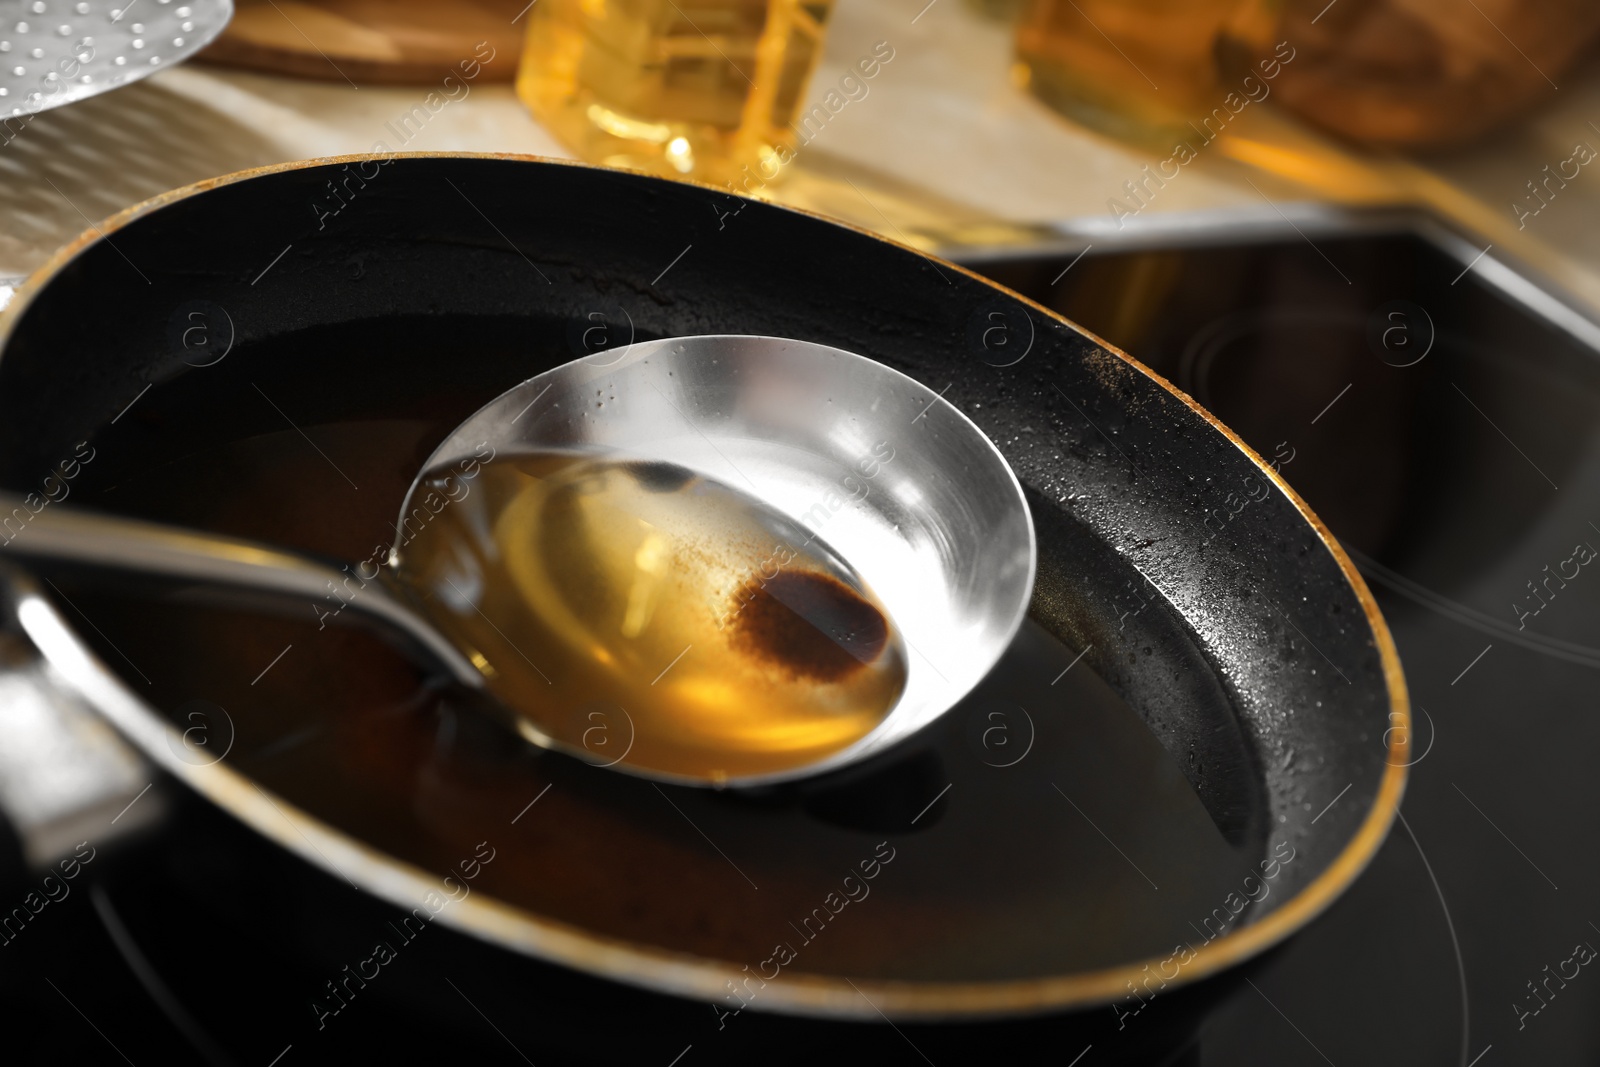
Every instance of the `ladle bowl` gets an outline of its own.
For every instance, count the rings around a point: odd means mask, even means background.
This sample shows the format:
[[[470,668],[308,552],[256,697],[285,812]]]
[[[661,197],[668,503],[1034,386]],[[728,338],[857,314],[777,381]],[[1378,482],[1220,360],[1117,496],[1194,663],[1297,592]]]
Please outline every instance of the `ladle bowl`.
[[[833,770],[882,751],[932,722],[972,690],[999,660],[1025,617],[1035,575],[1035,533],[1020,485],[1004,459],[979,428],[925,385],[868,358],[819,344],[767,336],[690,336],[639,343],[568,363],[530,379],[487,404],[440,444],[409,491],[399,522],[428,520],[416,499],[428,473],[471,461],[486,440],[501,454],[554,449],[600,452],[613,457],[671,462],[743,490],[795,522],[799,541],[819,537],[875,590],[907,645],[907,677],[903,694],[882,723],[855,744],[802,768],[727,778],[727,784],[761,784]],[[640,769],[634,772],[686,784],[701,780]]]
[[[396,573],[408,529],[430,520],[420,497],[429,478],[444,468],[493,456],[565,450],[605,454],[608,458],[673,463],[743,491],[790,519],[803,539],[819,538],[875,590],[907,646],[906,687],[883,721],[859,741],[814,762],[782,771],[702,779],[616,762],[619,770],[686,785],[759,785],[832,771],[881,752],[933,722],[967,695],[996,664],[1025,618],[1036,569],[1035,533],[1022,489],[1007,463],[982,431],[932,389],[872,359],[815,343],[769,336],[687,336],[639,343],[580,359],[534,376],[491,401],[451,433],[422,466],[402,505],[387,562],[376,574],[237,539],[0,497],[0,509],[30,511],[27,533],[6,543],[5,550],[17,556],[219,585],[317,606],[320,617],[350,613],[400,631],[458,682],[478,689],[485,683],[471,650],[457,648],[416,610]],[[529,740],[593,761],[590,754],[547,735],[523,709],[504,709]]]

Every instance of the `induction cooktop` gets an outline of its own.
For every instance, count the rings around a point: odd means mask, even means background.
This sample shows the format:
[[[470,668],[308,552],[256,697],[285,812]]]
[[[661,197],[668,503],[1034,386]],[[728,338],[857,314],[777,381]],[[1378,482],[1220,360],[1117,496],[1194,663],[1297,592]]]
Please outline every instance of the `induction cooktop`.
[[[1230,425],[1307,499],[1357,561],[1395,633],[1415,708],[1411,777],[1401,817],[1370,869],[1321,919],[1258,964],[1175,1062],[1212,1067],[1252,1064],[1418,1065],[1585,1064],[1600,1061],[1600,974],[1589,974],[1600,938],[1600,789],[1592,770],[1600,739],[1600,537],[1600,329],[1472,241],[1410,215],[1314,216],[1264,227],[1213,220],[1124,241],[1063,241],[1058,248],[965,255],[966,265],[1071,318],[1156,369]],[[83,862],[79,878],[0,954],[0,1043],[7,1063],[287,1064],[296,1050],[259,1028],[253,1006],[328,978],[319,942],[354,920],[313,883],[327,875],[266,862],[273,847],[209,808],[170,790],[136,829],[131,847]],[[494,994],[478,985],[419,998],[377,991],[328,1031],[321,1062],[569,1063],[586,1057],[548,1044],[531,1014],[479,1009]],[[407,948],[409,967],[474,976],[486,950],[443,931],[437,942]],[[28,662],[14,638],[0,650],[0,676]],[[604,1018],[605,984],[592,982],[598,1020]],[[924,1062],[908,1044],[904,1063]]]
[[[1141,248],[1067,246],[1048,255],[977,257],[968,264],[1117,344],[1197,399],[1277,467],[1351,553],[1389,621],[1405,670],[1415,717],[1411,774],[1400,818],[1368,872],[1319,920],[1281,950],[1209,1019],[1197,1058],[1206,1067],[1246,1064],[1428,1065],[1585,1064],[1600,1062],[1600,978],[1587,974],[1600,942],[1600,858],[1590,846],[1600,828],[1600,786],[1592,769],[1600,746],[1600,568],[1591,573],[1600,535],[1600,330],[1484,247],[1416,215],[1326,216],[1314,212],[1280,227],[1245,231],[1216,221],[1142,242]]]

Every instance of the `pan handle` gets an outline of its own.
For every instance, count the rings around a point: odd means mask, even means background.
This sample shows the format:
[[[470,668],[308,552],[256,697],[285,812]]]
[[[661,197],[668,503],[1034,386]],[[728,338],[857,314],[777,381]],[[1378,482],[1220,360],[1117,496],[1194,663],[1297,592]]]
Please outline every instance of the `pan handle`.
[[[9,907],[30,892],[48,894],[53,883],[40,881],[63,868],[75,874],[81,863],[112,843],[160,820],[167,807],[157,770],[63,682],[21,633],[9,606],[17,601],[15,579],[0,573],[0,589],[12,595],[5,596],[7,617],[0,626],[0,889]],[[0,942],[16,934],[9,926],[0,931]]]
[[[249,541],[97,513],[44,501],[0,493],[0,553],[19,558],[211,584],[313,603],[320,603],[330,590],[342,590],[348,573],[301,555]],[[356,613],[400,631],[458,682],[473,688],[483,688],[483,674],[451,642],[389,591],[387,581],[368,582],[345,605]]]

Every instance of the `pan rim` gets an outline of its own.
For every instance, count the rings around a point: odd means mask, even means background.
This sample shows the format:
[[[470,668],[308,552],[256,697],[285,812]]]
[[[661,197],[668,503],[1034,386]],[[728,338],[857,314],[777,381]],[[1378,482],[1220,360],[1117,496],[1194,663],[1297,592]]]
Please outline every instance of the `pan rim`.
[[[1259,921],[1202,944],[1168,986],[1181,987],[1227,970],[1287,939],[1327,909],[1369,865],[1396,819],[1406,784],[1411,719],[1409,697],[1393,638],[1363,577],[1332,533],[1273,467],[1223,423],[1164,377],[1061,315],[966,268],[894,239],[812,211],[761,201],[770,207],[842,227],[999,290],[1048,321],[1066,326],[1179,400],[1242,453],[1292,503],[1337,564],[1360,604],[1382,666],[1391,723],[1383,773],[1362,824],[1316,878]],[[59,674],[147,758],[251,828],[319,868],[354,869],[364,890],[396,906],[414,907],[439,884],[430,873],[382,853],[264,790],[250,778],[219,763],[199,768],[179,758],[174,729],[93,655],[54,606],[26,578],[17,582],[16,611],[25,631]],[[917,982],[794,973],[765,986],[759,1010],[788,1015],[862,1021],[880,1017],[931,1022],[976,1021],[1102,1007],[1113,1002],[1166,957],[1154,956],[1092,971],[990,982]],[[439,912],[435,917],[456,930],[539,959],[650,991],[694,999],[716,1000],[746,974],[731,963],[598,934],[474,894]],[[0,355],[34,298],[74,259],[106,236],[170,204],[237,182],[315,167],[361,163],[374,158],[503,160],[629,174],[668,184],[689,184],[725,195],[737,195],[705,182],[674,183],[637,172],[521,153],[471,152],[390,152],[316,157],[243,170],[168,191],[116,213],[68,242],[28,276],[0,317]]]

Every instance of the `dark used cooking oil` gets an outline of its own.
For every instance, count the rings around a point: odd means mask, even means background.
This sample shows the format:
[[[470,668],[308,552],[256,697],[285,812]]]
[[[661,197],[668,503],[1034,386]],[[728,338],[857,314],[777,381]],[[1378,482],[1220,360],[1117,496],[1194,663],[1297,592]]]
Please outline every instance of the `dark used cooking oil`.
[[[851,777],[850,823],[811,814],[819,805],[782,792],[761,799],[662,786],[693,827],[649,783],[542,754],[483,717],[453,689],[426,685],[404,652],[365,627],[319,624],[311,606],[283,617],[176,597],[129,596],[96,579],[53,578],[93,624],[83,635],[182,730],[202,739],[273,794],[380,851],[421,869],[449,873],[487,837],[498,853],[471,891],[598,935],[742,964],[767,958],[777,938],[794,941],[797,971],[913,981],[982,981],[1056,975],[1169,955],[1180,941],[1198,946],[1276,839],[1230,848],[1175,761],[1140,717],[1068,647],[1030,620],[986,681],[918,738],[917,750],[937,754],[937,764],[909,790],[892,768]],[[422,423],[355,421],[306,430],[361,490],[354,490],[294,429],[233,441],[117,481],[115,498],[139,501],[152,516],[357,560],[389,529],[410,477],[392,456],[426,455],[442,430]],[[864,903],[851,905],[821,934],[804,943],[791,931],[885,838],[898,851]],[[1223,723],[1229,707],[1193,707],[1188,714]],[[872,814],[886,808],[900,828],[879,830]],[[226,713],[192,719],[197,700]]]
[[[1057,976],[1144,960],[1168,960],[1180,942],[1200,947],[1239,898],[1262,895],[1271,909],[1308,879],[1314,858],[1294,857],[1275,880],[1262,875],[1262,859],[1292,854],[1277,833],[1230,846],[1183,772],[1193,752],[1169,752],[1135,709],[1094,672],[1093,661],[1030,618],[988,679],[899,753],[820,781],[756,793],[671,787],[601,770],[527,746],[455,688],[426,680],[427,666],[346,611],[322,625],[337,599],[282,606],[284,615],[160,587],[122,587],[70,570],[51,577],[66,597],[58,606],[107,666],[169,717],[185,759],[223,759],[275,797],[411,868],[456,876],[485,840],[498,854],[469,885],[473,900],[493,900],[598,937],[757,968],[783,939],[800,952],[784,973],[966,983]],[[527,375],[527,350],[564,344],[564,322],[539,335],[517,318],[487,337],[492,321],[427,315],[362,321],[240,345],[224,362],[152,388],[123,419],[93,439],[100,453],[75,483],[73,501],[357,562],[390,542],[402,497],[435,445],[486,401]],[[870,889],[816,932],[815,912],[884,840],[897,852]],[[1221,698],[1172,711],[1224,738],[1237,734],[1232,707]],[[188,873],[218,901],[238,901],[225,876],[246,869],[202,862]],[[1171,648],[1113,648],[1108,660],[1138,653],[1154,670],[1189,670]],[[1253,753],[1242,745],[1205,774],[1257,776]],[[1117,634],[1117,605],[1086,597],[1074,611],[1099,612],[1107,636]],[[264,893],[264,909],[234,908],[258,928],[283,894]],[[895,772],[917,753],[937,756],[922,776]],[[1088,570],[1118,561],[1108,546],[1073,563]],[[1159,1025],[1163,993],[1127,1029]],[[480,341],[469,358],[440,359],[469,334]],[[290,429],[263,393],[296,419]]]
[[[749,494],[672,464],[565,451],[496,457],[465,481],[454,471],[424,480],[417,499],[428,498],[440,509],[417,527],[398,553],[399,576],[437,627],[474,657],[494,693],[538,736],[553,738],[599,761],[692,778],[716,780],[806,766],[861,739],[887,715],[905,687],[905,649],[885,609],[858,575],[821,540]]]

